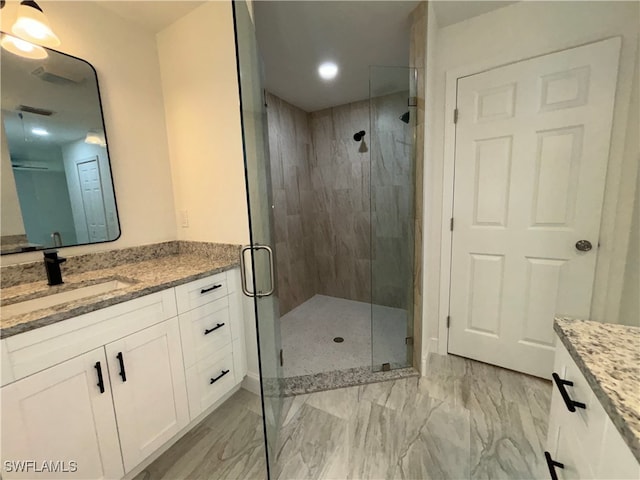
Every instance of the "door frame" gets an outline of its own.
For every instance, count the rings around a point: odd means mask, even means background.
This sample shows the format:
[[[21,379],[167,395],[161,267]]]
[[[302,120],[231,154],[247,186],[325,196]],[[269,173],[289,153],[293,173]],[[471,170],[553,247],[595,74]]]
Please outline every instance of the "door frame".
[[[460,78],[471,76],[502,67],[575,48],[589,45],[613,38],[623,39],[621,35],[611,35],[605,37],[566,46],[557,49],[532,52],[522,57],[518,57],[503,55],[465,65],[445,71],[444,147],[443,154],[443,195],[441,225],[440,268],[440,285],[438,314],[438,353],[443,356],[448,354],[449,329],[447,325],[447,318],[449,314],[451,285],[452,241],[452,232],[450,228],[450,222],[453,217],[456,126],[454,122],[454,111],[457,106],[457,83]],[[609,266],[612,262],[611,258],[604,259],[599,255],[597,260],[594,279],[595,283],[599,273],[609,271]],[[605,183],[605,193],[603,197],[603,205],[606,200],[607,190],[612,191],[614,198],[619,199],[621,183],[610,186]],[[616,90],[616,100],[614,104],[613,117],[615,122],[615,115],[619,95]],[[599,237],[602,238],[605,224],[601,218],[601,225]],[[607,173],[609,169],[611,158],[611,148],[607,160]],[[614,227],[617,221],[608,222]],[[613,233],[606,232],[606,236],[611,237]],[[592,302],[591,307],[592,314],[594,306]],[[603,219],[605,213],[603,208]]]

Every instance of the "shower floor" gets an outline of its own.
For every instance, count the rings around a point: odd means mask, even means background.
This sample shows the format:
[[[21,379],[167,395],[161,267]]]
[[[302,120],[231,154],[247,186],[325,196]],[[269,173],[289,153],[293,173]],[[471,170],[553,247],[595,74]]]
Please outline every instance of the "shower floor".
[[[372,363],[372,304],[321,295],[316,295],[281,317],[280,329],[284,359],[283,372],[285,377],[293,377],[363,367],[370,367]],[[406,364],[406,311],[402,309],[373,305],[373,329],[374,333],[373,350],[374,363],[378,365],[388,362],[393,364]],[[345,340],[341,343],[333,342],[335,337],[341,337]]]

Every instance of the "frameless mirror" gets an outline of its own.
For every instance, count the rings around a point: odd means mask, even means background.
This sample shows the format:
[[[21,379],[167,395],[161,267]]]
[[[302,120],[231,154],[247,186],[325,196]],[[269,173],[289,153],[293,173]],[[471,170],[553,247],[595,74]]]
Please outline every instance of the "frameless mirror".
[[[1,48],[1,103],[1,231],[0,242],[2,254],[15,253],[59,246],[69,246],[112,241],[120,237],[120,231],[96,71],[87,61],[45,48],[40,54],[46,58],[27,58]],[[9,35],[2,34],[4,46],[6,40]]]

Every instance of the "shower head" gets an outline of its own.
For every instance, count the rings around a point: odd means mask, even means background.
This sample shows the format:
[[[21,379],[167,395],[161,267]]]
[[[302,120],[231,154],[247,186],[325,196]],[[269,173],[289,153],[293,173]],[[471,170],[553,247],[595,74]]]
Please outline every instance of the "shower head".
[[[408,110],[407,112],[400,116],[399,119],[403,122],[407,124],[409,123],[410,117],[410,113]]]
[[[357,142],[361,140],[365,135],[366,134],[364,130],[358,132],[353,135],[353,139]]]

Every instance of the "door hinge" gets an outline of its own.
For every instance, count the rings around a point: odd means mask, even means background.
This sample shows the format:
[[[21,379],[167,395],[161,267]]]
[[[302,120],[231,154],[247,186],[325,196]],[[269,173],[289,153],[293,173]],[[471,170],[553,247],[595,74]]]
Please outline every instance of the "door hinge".
[[[450,328],[450,320],[451,320],[450,316],[447,316],[446,323],[446,327],[449,328]]]
[[[457,124],[458,120],[459,112],[458,108],[455,108],[453,112],[453,120],[454,124]]]
[[[414,344],[414,340],[413,337],[406,337],[405,340],[405,344],[408,345],[412,345]]]
[[[281,349],[280,348],[279,355],[280,366],[283,366],[283,350]]]
[[[450,231],[453,231],[454,229],[454,218],[452,218],[454,217],[450,218]]]
[[[263,89],[263,96],[264,106],[267,107],[268,107],[267,98],[267,94],[266,89]]]

